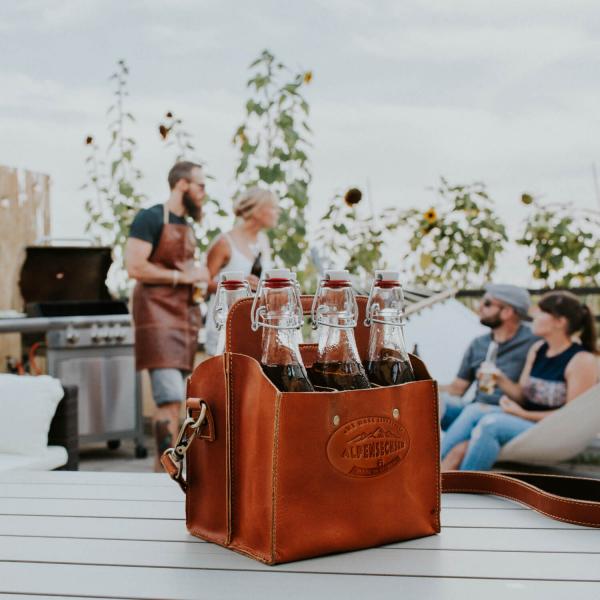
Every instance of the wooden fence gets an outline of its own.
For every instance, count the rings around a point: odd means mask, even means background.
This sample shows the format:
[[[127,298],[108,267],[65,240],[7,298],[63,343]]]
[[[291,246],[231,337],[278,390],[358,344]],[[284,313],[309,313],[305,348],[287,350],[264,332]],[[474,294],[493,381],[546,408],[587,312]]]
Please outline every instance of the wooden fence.
[[[33,243],[41,237],[50,235],[50,176],[23,170],[0,166],[0,311],[11,310],[22,311],[23,304],[18,285],[20,271],[25,257],[25,247]],[[5,371],[6,356],[18,356],[20,352],[20,343],[19,334],[0,335],[0,371]]]

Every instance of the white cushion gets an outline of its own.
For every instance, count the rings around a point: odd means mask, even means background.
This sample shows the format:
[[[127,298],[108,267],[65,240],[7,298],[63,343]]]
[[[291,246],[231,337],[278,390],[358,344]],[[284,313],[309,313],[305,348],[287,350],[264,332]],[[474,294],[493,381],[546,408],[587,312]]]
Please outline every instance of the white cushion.
[[[42,455],[47,447],[49,427],[59,402],[64,395],[64,391],[59,380],[46,375],[38,376],[21,376],[5,374],[0,374],[0,453],[24,455]]]
[[[33,470],[46,471],[58,468],[66,464],[68,459],[68,455],[66,449],[60,446],[47,446],[41,455],[32,455],[0,454],[0,471],[21,470]]]
[[[503,446],[497,460],[502,461],[550,465],[569,460],[584,450],[600,431],[600,384],[597,384],[558,410],[541,420],[533,427],[527,430]]]

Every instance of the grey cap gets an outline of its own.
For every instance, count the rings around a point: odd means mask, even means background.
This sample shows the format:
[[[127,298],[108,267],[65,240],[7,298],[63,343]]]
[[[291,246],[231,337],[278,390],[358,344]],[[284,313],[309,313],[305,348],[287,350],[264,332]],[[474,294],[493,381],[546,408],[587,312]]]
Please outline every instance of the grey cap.
[[[523,318],[527,318],[531,302],[530,296],[527,290],[511,284],[496,284],[492,283],[486,285],[485,289],[488,294],[498,300],[513,307],[518,314]]]

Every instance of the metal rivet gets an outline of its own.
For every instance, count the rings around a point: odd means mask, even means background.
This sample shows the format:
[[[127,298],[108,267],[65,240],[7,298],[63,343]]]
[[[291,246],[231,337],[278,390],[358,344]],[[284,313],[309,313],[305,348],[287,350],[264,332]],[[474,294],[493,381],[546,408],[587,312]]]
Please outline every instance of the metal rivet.
[[[395,408],[394,408],[392,412],[393,417],[396,419],[400,418],[399,417],[399,409]]]
[[[338,426],[340,422],[340,417],[337,415],[336,414],[333,418],[333,422],[334,426]]]

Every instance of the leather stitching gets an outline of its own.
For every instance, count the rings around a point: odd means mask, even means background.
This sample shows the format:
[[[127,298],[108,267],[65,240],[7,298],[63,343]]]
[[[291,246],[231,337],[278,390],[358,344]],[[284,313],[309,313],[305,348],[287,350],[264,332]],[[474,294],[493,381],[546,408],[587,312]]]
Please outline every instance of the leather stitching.
[[[232,325],[234,316],[237,311],[241,306],[249,303],[254,300],[251,298],[243,298],[237,302],[230,308],[227,319],[226,326],[227,338],[226,349],[228,352],[232,352]]]
[[[439,425],[438,410],[439,404],[437,386],[436,381],[432,380],[431,381],[432,388],[434,425],[436,428],[435,434],[436,452],[435,457],[436,479],[436,511],[435,520],[436,528],[438,532],[441,530],[441,523],[440,516],[441,508],[440,504],[441,500],[441,477],[440,454]]]
[[[189,533],[194,536],[205,540],[214,543],[221,545],[227,545],[227,541],[226,538],[214,536],[206,533],[203,530],[196,527],[192,528],[188,528]]]
[[[276,550],[277,520],[278,516],[277,509],[278,471],[279,429],[280,431],[281,399],[281,393],[276,393],[276,403],[275,422],[273,446],[272,473],[272,507],[271,530],[271,560],[275,562],[276,554]]]
[[[227,422],[226,453],[226,465],[227,507],[227,545],[231,544],[233,533],[233,512],[232,508],[233,504],[234,473],[233,472],[233,450],[232,446],[233,432],[233,368],[232,353],[226,353],[224,359],[228,361],[229,369],[229,377],[226,369],[224,369],[226,380],[226,418]]]

